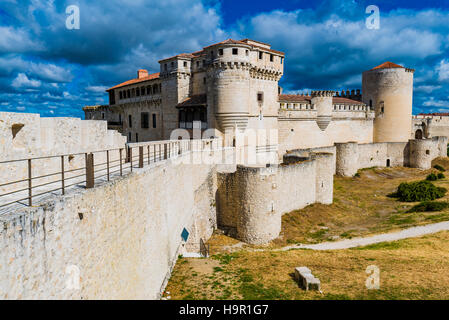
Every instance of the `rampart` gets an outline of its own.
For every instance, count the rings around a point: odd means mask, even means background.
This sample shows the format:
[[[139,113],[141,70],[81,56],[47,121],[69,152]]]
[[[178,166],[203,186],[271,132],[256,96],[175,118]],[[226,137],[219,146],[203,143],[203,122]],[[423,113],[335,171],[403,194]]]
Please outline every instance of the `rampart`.
[[[281,228],[281,219],[282,215],[296,209],[299,209],[316,202],[328,204],[332,203],[333,193],[333,155],[329,153],[317,153],[305,158],[298,157],[282,165],[264,168],[258,167],[248,167],[238,166],[235,173],[218,174],[218,184],[217,219],[219,227],[232,230],[237,238],[247,243],[262,244],[270,241],[279,236]]]
[[[142,169],[137,169],[129,175],[100,185],[92,189],[78,190],[61,197],[56,197],[42,205],[17,212],[0,215],[0,299],[158,299],[178,255],[186,250],[198,246],[200,238],[207,239],[216,226],[215,201],[217,186],[216,164],[183,164],[182,157],[190,157],[188,153],[177,159],[162,161]],[[183,242],[181,235],[184,228],[190,233],[187,243]],[[221,156],[222,152],[207,151],[208,156]],[[79,279],[79,289],[74,280]]]

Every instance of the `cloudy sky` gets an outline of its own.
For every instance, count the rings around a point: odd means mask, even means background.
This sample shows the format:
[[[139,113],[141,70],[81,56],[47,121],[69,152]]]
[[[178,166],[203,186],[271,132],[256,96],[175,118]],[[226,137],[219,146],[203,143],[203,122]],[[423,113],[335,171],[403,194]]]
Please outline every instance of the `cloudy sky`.
[[[70,116],[83,117],[82,106],[107,103],[106,88],[135,77],[137,68],[145,68],[152,72],[159,71],[158,59],[183,52],[196,51],[209,44],[229,38],[250,38],[272,44],[273,48],[286,53],[285,73],[280,85],[288,92],[302,92],[313,89],[355,89],[361,87],[361,73],[385,61],[391,61],[416,69],[415,78],[414,112],[449,112],[449,0],[369,0],[325,0],[321,1],[299,0],[255,1],[233,0],[111,0],[106,1],[58,0],[0,0],[0,111],[37,112],[44,116]],[[80,28],[68,30],[66,26],[67,17],[66,8],[74,4],[80,8]],[[367,5],[376,5],[380,10],[380,29],[367,29]]]

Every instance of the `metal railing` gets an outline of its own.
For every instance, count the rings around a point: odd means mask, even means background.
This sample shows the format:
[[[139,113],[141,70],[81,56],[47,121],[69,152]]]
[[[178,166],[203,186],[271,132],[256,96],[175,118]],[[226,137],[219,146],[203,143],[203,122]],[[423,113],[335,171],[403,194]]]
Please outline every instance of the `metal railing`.
[[[68,188],[75,187],[94,188],[97,182],[109,181],[114,178],[133,172],[133,168],[139,168],[177,156],[187,152],[213,149],[212,146],[218,139],[207,139],[203,140],[174,140],[140,143],[130,143],[123,148],[119,148],[88,152],[2,161],[0,161],[0,210],[12,205],[19,204],[32,207],[38,198],[48,194],[65,194]],[[10,172],[9,176],[20,176],[21,171],[24,175],[20,179],[11,181],[5,175]]]
[[[203,240],[204,239],[200,238],[200,253],[203,257],[207,257],[206,258],[210,256],[210,249],[209,244],[206,245]]]

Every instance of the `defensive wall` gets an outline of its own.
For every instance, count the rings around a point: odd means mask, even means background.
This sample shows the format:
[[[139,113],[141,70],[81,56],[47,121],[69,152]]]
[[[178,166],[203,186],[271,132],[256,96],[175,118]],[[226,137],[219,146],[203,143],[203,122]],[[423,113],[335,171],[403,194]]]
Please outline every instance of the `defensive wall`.
[[[208,239],[216,226],[215,202],[217,187],[217,168],[215,156],[221,158],[222,151],[198,151],[212,159],[201,164],[183,163],[183,158],[187,158],[191,153],[156,163],[142,169],[136,169],[131,174],[97,186],[93,189],[77,190],[61,197],[56,197],[38,206],[6,214],[0,215],[0,298],[5,299],[158,299],[178,256],[190,248],[196,249],[200,239]],[[78,271],[80,277],[78,289],[71,284]],[[190,233],[186,244],[181,237],[184,228]]]
[[[342,176],[353,176],[360,169],[374,167],[385,167],[404,166],[425,169],[431,168],[431,163],[434,158],[447,156],[447,146],[448,138],[444,136],[440,136],[427,139],[412,139],[407,142],[394,142],[372,143],[361,144],[354,142],[335,143],[334,146],[312,148],[300,149],[289,151],[284,157],[284,162],[286,156],[307,157],[311,154],[318,152],[324,152],[332,154],[333,160],[332,169],[335,174]]]
[[[296,209],[300,209],[312,203],[317,203],[331,204],[333,197],[333,155],[329,153],[315,153],[306,158],[296,158],[292,161],[278,166],[264,167],[251,167],[237,166],[235,173],[218,174],[217,222],[220,228],[229,229],[234,236],[247,243],[258,244],[266,243],[278,237],[281,229],[281,219],[282,215]]]

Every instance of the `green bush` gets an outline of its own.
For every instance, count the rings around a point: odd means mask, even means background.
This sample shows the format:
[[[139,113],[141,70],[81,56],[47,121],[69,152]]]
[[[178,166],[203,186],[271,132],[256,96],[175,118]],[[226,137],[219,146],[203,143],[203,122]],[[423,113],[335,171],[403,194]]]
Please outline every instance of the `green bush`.
[[[438,178],[436,174],[432,173],[430,174],[426,177],[427,182],[428,181],[434,181],[438,180]]]
[[[419,181],[417,182],[405,183],[401,183],[395,193],[389,195],[389,197],[397,198],[401,201],[405,202],[428,201],[434,200],[442,197],[447,193],[447,189],[441,187],[437,187],[428,181]]]
[[[434,166],[434,168],[442,172],[446,171],[443,167],[437,164],[437,165]]]
[[[449,203],[447,202],[441,202],[435,201],[437,202],[428,201],[424,201],[414,206],[406,212],[412,213],[410,212],[432,212],[441,211],[446,208],[449,207]]]
[[[445,177],[445,175],[444,174],[440,172],[440,174],[439,172],[437,176],[438,178],[439,179],[444,179]]]

